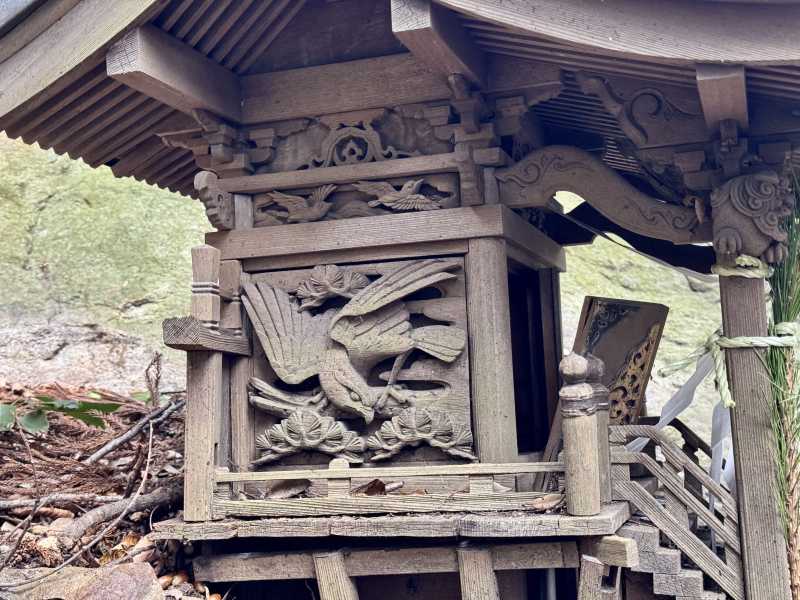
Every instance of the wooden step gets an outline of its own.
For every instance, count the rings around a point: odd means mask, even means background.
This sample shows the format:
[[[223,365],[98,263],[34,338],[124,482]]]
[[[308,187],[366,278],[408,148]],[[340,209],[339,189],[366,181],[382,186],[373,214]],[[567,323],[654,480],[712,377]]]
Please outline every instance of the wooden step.
[[[620,528],[617,534],[623,537],[627,537],[635,540],[640,552],[654,553],[661,545],[660,531],[656,527],[640,523],[628,522]]]
[[[683,597],[701,597],[704,592],[703,575],[701,571],[687,569],[675,574],[653,573],[653,589],[655,593],[665,595]]]
[[[681,571],[682,556],[680,551],[676,549],[666,548],[660,548],[653,552],[639,552],[639,566],[631,570],[638,572],[676,575]]]

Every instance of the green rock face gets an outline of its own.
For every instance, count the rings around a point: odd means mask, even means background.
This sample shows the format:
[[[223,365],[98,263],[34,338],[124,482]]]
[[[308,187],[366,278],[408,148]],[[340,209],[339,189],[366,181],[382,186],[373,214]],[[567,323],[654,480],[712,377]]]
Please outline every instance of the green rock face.
[[[86,164],[1,136],[0,141],[0,291],[0,322],[6,336],[15,328],[17,342],[0,355],[0,376],[11,381],[50,380],[58,378],[76,383],[141,387],[137,379],[153,350],[160,349],[160,324],[163,317],[187,314],[191,274],[189,248],[200,243],[209,227],[200,202],[129,179],[116,179],[108,168],[91,169]],[[56,360],[74,344],[85,345],[92,339],[114,346],[107,358],[119,365],[109,370],[97,365],[98,382],[89,380],[93,370],[78,367],[79,377],[71,377],[69,365]],[[175,384],[182,369],[182,357],[176,352],[165,356]],[[84,359],[102,360],[102,354]],[[27,340],[37,330],[42,335]]]

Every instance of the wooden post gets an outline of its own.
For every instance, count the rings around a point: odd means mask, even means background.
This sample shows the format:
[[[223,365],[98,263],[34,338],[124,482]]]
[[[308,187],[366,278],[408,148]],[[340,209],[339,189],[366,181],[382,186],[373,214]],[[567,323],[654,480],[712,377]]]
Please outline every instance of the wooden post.
[[[786,548],[776,494],[776,477],[774,439],[770,423],[772,391],[757,349],[725,350],[728,374],[732,395],[736,404],[732,411],[732,435],[736,465],[737,495],[747,600],[781,600],[790,598],[790,591]],[[764,280],[739,277],[720,277],[720,292],[724,335],[728,337],[747,336],[766,336],[767,323]]]
[[[212,503],[214,488],[214,472],[217,428],[215,424],[222,397],[222,352],[190,351],[187,355],[187,394],[185,435],[184,520],[189,521],[211,520],[212,516]],[[218,329],[220,316],[219,278],[220,268],[220,252],[211,246],[203,245],[192,249],[192,269],[193,277],[191,307],[191,314],[211,329]]]
[[[566,484],[566,502],[568,514],[576,516],[587,516],[599,514],[601,508],[601,483],[598,441],[597,405],[594,399],[594,389],[587,381],[590,369],[588,360],[574,352],[560,361],[560,372],[565,384],[559,392],[561,404]]]
[[[599,559],[585,555],[584,554],[581,558],[581,562],[579,579],[578,600],[602,600],[602,581],[605,571],[605,567]]]
[[[461,547],[457,549],[462,600],[500,600],[497,578],[494,570],[492,554],[490,550],[481,548]]]
[[[589,355],[587,357],[589,370],[587,376],[587,381],[593,388],[594,399],[597,409],[598,445],[598,453],[601,494],[601,503],[609,503],[612,498],[611,469],[609,433],[609,391],[601,382],[604,372],[604,363],[596,357]]]
[[[355,583],[347,574],[344,557],[341,552],[314,554],[313,558],[320,595],[320,600],[358,600],[358,593]]]
[[[471,368],[473,420],[475,427],[474,436],[479,459],[484,462],[513,462],[518,456],[513,375],[507,269],[507,260],[504,240],[492,238],[470,239],[465,263],[467,302],[470,327],[469,344]]]

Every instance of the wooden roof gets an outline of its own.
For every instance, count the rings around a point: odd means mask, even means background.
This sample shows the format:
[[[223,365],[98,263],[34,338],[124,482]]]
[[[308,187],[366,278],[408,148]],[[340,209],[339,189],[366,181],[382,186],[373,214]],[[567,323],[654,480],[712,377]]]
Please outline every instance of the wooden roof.
[[[239,77],[404,52],[404,48],[392,34],[387,0],[117,0],[113,14],[102,0],[53,0],[25,3],[23,17],[0,38],[0,127],[10,135],[84,160],[92,166],[108,164],[118,176],[126,175],[191,195],[195,165],[189,150],[165,146],[155,134],[198,126],[191,117],[106,75],[106,50],[127,31],[148,22]],[[618,150],[618,141],[626,137],[615,118],[608,114],[599,98],[583,93],[573,74],[578,71],[634,77],[646,82],[690,88],[696,87],[695,61],[746,64],[748,93],[785,101],[800,97],[800,5],[781,2],[740,3],[693,0],[674,0],[668,3],[617,0],[433,0],[456,12],[470,39],[489,57],[515,57],[563,68],[563,93],[533,108],[546,126],[559,130],[581,132],[594,136],[593,149],[601,153],[608,164],[618,170],[637,172],[641,166]],[[335,97],[327,99],[332,113],[340,110]],[[258,77],[242,88],[258,88]],[[405,81],[395,85],[399,100]],[[262,81],[275,82],[283,80],[270,76]]]

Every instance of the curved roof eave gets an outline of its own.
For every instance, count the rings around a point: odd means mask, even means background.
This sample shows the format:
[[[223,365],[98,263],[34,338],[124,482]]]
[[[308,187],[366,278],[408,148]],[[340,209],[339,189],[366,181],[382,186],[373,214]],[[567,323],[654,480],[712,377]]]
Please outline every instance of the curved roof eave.
[[[752,4],[671,0],[667,2],[648,0],[505,0],[434,0],[438,4],[473,17],[562,42],[620,56],[674,64],[699,63],[731,63],[747,65],[800,65],[800,5],[778,4]]]

